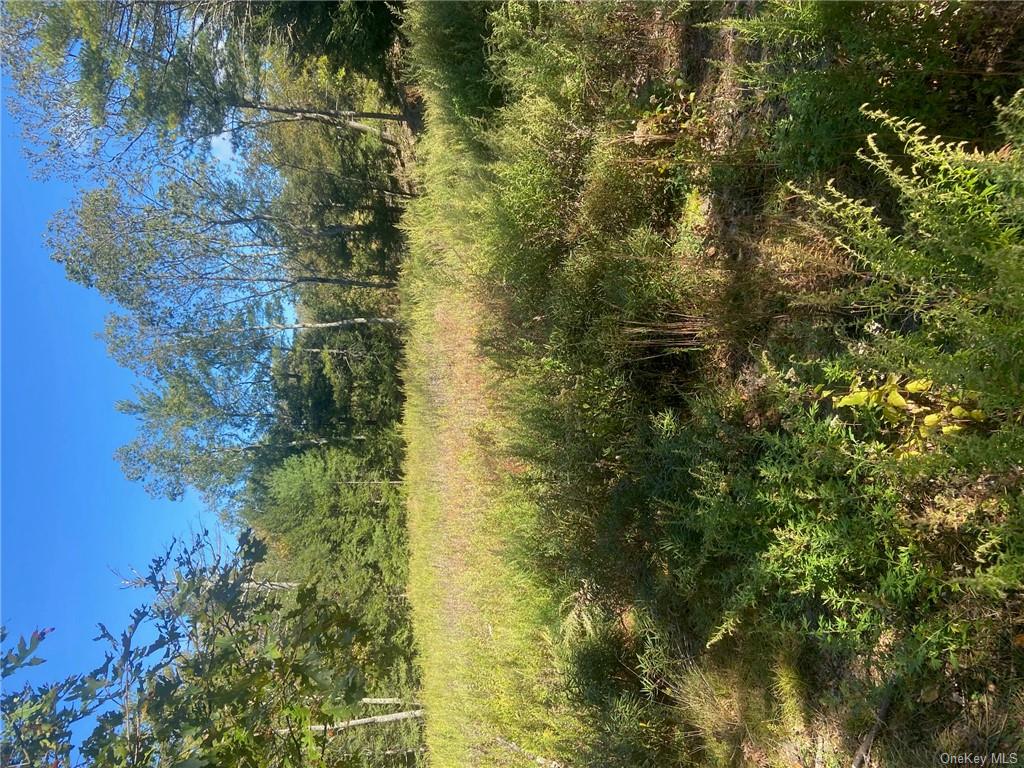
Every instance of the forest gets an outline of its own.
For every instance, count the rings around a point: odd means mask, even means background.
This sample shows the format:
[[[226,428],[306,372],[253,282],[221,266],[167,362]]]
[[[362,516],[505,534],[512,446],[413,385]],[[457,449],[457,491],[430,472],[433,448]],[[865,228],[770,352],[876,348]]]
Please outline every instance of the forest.
[[[45,654],[47,630],[3,636],[0,768],[333,768],[337,766],[925,768],[966,754],[985,765],[1024,762],[1024,3],[783,0],[608,2],[112,0],[7,3],[0,40],[11,105],[38,173],[75,184],[75,202],[52,219],[44,245],[68,276],[116,306],[103,333],[109,355],[139,380],[135,398],[115,405],[136,420],[136,436],[116,454],[127,477],[172,500],[194,490],[238,539],[227,547],[206,531],[172,543],[131,579],[141,605],[120,627],[99,626],[96,667],[45,685],[23,679]]]

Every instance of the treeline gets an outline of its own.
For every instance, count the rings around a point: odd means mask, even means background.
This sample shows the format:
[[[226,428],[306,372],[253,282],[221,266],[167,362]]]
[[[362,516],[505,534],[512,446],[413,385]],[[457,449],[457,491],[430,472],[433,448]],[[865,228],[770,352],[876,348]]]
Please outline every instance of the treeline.
[[[41,173],[75,182],[78,196],[51,221],[46,244],[72,280],[98,291],[117,307],[104,330],[110,355],[139,379],[136,397],[117,406],[138,419],[138,436],[117,453],[126,474],[154,494],[176,499],[193,487],[230,527],[252,529],[267,549],[252,568],[262,579],[297,585],[275,597],[284,613],[301,609],[304,585],[317,581],[356,638],[344,645],[353,676],[346,683],[371,698],[408,698],[415,685],[405,587],[405,548],[399,475],[401,447],[396,426],[401,406],[395,290],[403,236],[397,225],[404,202],[415,194],[406,170],[417,115],[395,79],[399,46],[397,5],[360,2],[324,3],[111,0],[54,4],[10,3],[4,6],[3,56],[15,93],[10,105],[25,133],[25,145]],[[100,721],[118,749],[83,755],[87,765],[150,765],[154,759],[223,765],[414,764],[418,755],[418,726],[390,733],[393,743],[364,742],[297,757],[279,720],[304,702],[283,698],[252,727],[267,729],[257,748],[220,753],[211,742],[164,740],[143,759],[129,721]],[[57,714],[65,697],[38,690],[33,711],[4,698],[4,765],[18,765],[33,719]],[[66,764],[68,731],[30,758],[28,764]],[[341,712],[337,707],[305,715],[325,740]],[[174,639],[199,657],[213,648]],[[317,619],[326,633],[336,624],[325,614]],[[357,707],[359,700],[342,690],[340,702]],[[155,714],[141,730],[159,729]]]

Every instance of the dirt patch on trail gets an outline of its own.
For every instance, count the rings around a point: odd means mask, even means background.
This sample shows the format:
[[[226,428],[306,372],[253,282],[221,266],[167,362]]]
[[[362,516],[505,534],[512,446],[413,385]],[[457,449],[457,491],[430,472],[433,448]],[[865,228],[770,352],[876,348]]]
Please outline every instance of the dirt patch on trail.
[[[443,551],[439,551],[435,567],[442,571],[448,588],[445,594],[445,618],[453,625],[475,620],[476,612],[464,597],[462,587],[469,577],[466,561],[472,531],[482,513],[486,501],[479,483],[477,464],[482,460],[476,451],[475,435],[486,414],[482,362],[476,353],[475,342],[478,308],[465,302],[449,304],[442,302],[434,310],[435,333],[431,341],[428,391],[436,417],[434,437],[436,470],[433,478],[444,521],[442,536]]]

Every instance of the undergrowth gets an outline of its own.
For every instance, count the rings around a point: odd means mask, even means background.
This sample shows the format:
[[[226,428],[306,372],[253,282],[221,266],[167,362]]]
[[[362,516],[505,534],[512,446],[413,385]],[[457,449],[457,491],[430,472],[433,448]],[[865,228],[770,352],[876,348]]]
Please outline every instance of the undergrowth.
[[[1005,6],[778,2],[752,14],[699,3],[502,5],[452,33],[458,46],[473,35],[493,86],[486,93],[457,84],[462,60],[449,65],[436,33],[422,31],[435,6],[419,5],[410,35],[417,65],[431,74],[429,152],[421,170],[427,191],[408,220],[413,252],[404,283],[413,302],[422,283],[486,307],[473,338],[488,360],[495,414],[485,445],[504,469],[493,477],[502,556],[557,604],[551,651],[558,674],[539,683],[555,701],[568,696],[586,727],[578,743],[538,740],[571,766],[847,765],[882,712],[886,723],[871,750],[874,765],[928,765],[939,752],[1021,749],[1024,514],[1024,311],[1023,103],[1012,53],[1024,26]],[[699,71],[676,46],[698,40],[714,61],[699,81],[686,82],[682,73]],[[544,705],[533,700],[525,720],[544,723]]]

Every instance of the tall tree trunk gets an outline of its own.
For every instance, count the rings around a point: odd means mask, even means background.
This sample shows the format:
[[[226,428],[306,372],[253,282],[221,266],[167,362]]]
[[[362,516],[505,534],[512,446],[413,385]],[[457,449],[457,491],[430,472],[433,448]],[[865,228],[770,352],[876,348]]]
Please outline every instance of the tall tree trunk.
[[[338,481],[336,484],[340,486],[365,485],[387,485],[400,486],[405,482],[401,480],[354,480],[352,481]]]
[[[362,698],[359,703],[366,705],[403,705],[407,703],[418,704],[418,702],[407,702],[400,698]]]
[[[206,223],[212,226],[227,226],[249,224],[263,222],[275,225],[283,224],[291,227],[292,221],[287,217],[265,214],[253,213],[246,215],[237,215],[219,219],[203,219]],[[299,227],[294,230],[309,238],[335,237],[341,235],[365,231],[368,227],[364,224],[336,224],[320,228],[309,228]],[[370,205],[364,208],[370,211]]]
[[[216,329],[211,329],[209,333],[219,334],[224,333],[240,333],[264,331],[278,331],[329,328],[352,327],[361,325],[384,324],[396,324],[397,322],[394,318],[386,317],[355,317],[341,320],[317,323],[271,324],[266,325]]]
[[[326,733],[330,735],[335,732],[363,726],[387,723],[422,718],[424,713],[424,709],[419,709],[355,719],[327,725],[308,726],[308,730],[315,733]],[[277,729],[277,734],[288,734],[289,728]]]
[[[229,446],[218,448],[207,448],[207,452],[216,454],[221,453],[243,453],[261,450],[267,447],[269,443],[252,443],[247,445]],[[330,440],[323,438],[311,438],[309,439],[291,441],[281,444],[284,447],[303,447],[322,446],[330,444]],[[355,436],[355,439],[359,439],[363,436]]]
[[[395,289],[395,284],[389,280],[384,282],[351,278],[332,278],[325,274],[298,274],[289,278],[268,278],[268,276],[260,275],[253,278],[235,278],[231,275],[215,274],[189,275],[187,280],[194,280],[197,284],[210,283],[270,284],[284,286],[341,286],[345,288],[369,288],[387,290]],[[146,276],[145,280],[157,283],[176,283],[184,280],[181,275],[163,274],[162,275]]]
[[[307,275],[288,279],[282,279],[281,282],[290,282],[298,284],[321,284],[379,289],[391,289],[396,287],[395,282],[380,282],[347,278],[337,278],[314,276]]]
[[[334,110],[302,105],[288,105],[270,104],[263,102],[255,102],[242,98],[237,101],[237,106],[264,111],[276,114],[294,115],[316,119],[326,119],[336,121],[361,120],[385,120],[397,122],[406,122],[405,116],[399,113],[349,110]]]
[[[392,289],[396,287],[396,283],[389,281],[383,282],[353,278],[322,276],[318,275],[299,275],[291,277],[278,277],[256,276],[252,277],[232,276],[204,275],[193,278],[199,283],[207,282],[212,283],[239,283],[243,284],[262,283],[278,284],[286,286],[317,284],[376,289]],[[182,280],[180,276],[167,275],[169,276],[157,276],[158,279],[167,282]]]
[[[328,126],[346,128],[378,137],[383,143],[397,147],[397,142],[376,129],[360,121],[365,119],[404,122],[404,116],[397,114],[375,112],[339,111],[300,106],[276,105],[254,102],[244,98],[237,100],[235,106],[262,111],[284,116],[290,120],[303,120],[320,123]]]

